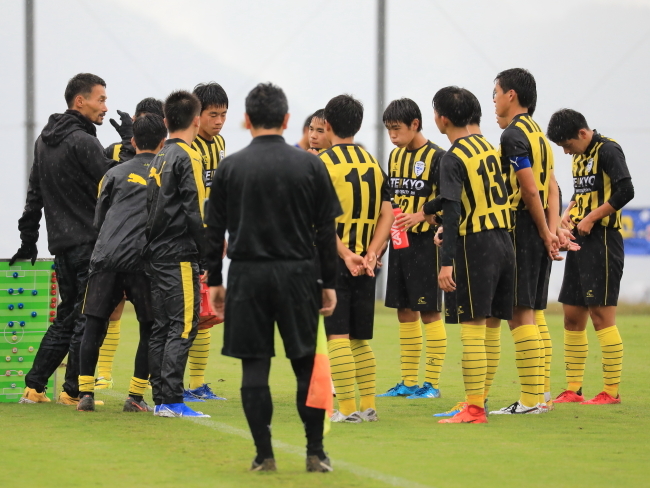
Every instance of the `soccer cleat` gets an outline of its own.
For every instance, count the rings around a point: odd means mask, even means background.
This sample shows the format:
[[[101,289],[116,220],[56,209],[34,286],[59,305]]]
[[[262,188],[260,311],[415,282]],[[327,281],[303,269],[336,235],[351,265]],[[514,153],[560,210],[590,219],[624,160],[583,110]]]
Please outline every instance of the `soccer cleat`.
[[[205,400],[226,400],[226,398],[220,397],[215,394],[211,389],[207,383],[205,383],[199,387],[195,389],[186,390],[192,395],[198,398]]]
[[[183,395],[183,401],[186,402],[203,402],[206,401],[193,395],[190,391],[191,390],[184,390]]]
[[[332,472],[333,470],[329,456],[321,460],[317,455],[311,455],[306,457],[306,468],[307,472]]]
[[[158,407],[157,411],[154,411],[154,415],[161,417],[175,418],[182,417],[205,418],[210,418],[210,416],[201,412],[193,410],[187,406],[183,403],[177,403],[173,404],[162,404]]]
[[[610,395],[606,392],[602,390],[597,396],[590,400],[581,402],[582,405],[595,405],[616,404],[621,404],[620,394],[615,398]]]
[[[503,414],[507,415],[510,414],[539,414],[540,410],[536,404],[534,407],[528,407],[522,404],[518,400],[512,404],[508,406],[495,411],[491,411],[490,414],[500,415]]]
[[[405,386],[403,381],[399,383],[394,387],[390,388],[386,393],[375,395],[378,397],[387,397],[408,396],[413,394],[419,389],[419,385],[414,385],[410,387]]]
[[[57,404],[76,406],[79,402],[79,398],[74,398],[69,395],[64,391],[62,391],[59,396],[57,402]]]
[[[94,399],[91,395],[87,394],[81,397],[78,402],[76,408],[77,411],[91,412],[95,412],[95,403]]]
[[[354,412],[350,415],[346,416],[336,409],[330,419],[331,422],[342,423],[362,423],[363,421],[362,417],[361,417],[359,412]]]
[[[435,398],[440,398],[441,396],[440,390],[435,388],[428,382],[424,382],[422,387],[418,389],[412,394],[406,397],[409,399]]]
[[[147,404],[144,399],[139,402],[135,400],[130,394],[125,401],[123,409],[123,412],[151,412],[155,410]]]
[[[104,377],[97,377],[95,381],[95,389],[112,389],[113,387],[113,379],[107,379]]]
[[[457,414],[450,418],[443,419],[438,421],[438,423],[488,423],[487,419],[486,414],[484,409],[475,405],[468,405],[468,406],[457,413]]]
[[[545,403],[539,403],[536,405],[539,410],[539,413],[548,413],[550,410],[547,403],[543,402]]]
[[[39,393],[33,388],[26,387],[23,394],[18,403],[25,404],[46,403],[51,401],[46,395],[46,389],[41,393]]]
[[[264,459],[262,463],[257,463],[254,459],[251,466],[250,471],[277,471],[275,459],[271,458],[267,458],[269,459]]]
[[[432,415],[435,417],[452,417],[467,407],[467,402],[459,402],[449,410],[445,412],[434,414]]]
[[[584,397],[580,393],[569,390],[565,390],[552,402],[557,403],[577,403],[585,401]]]
[[[362,420],[366,422],[375,422],[379,420],[376,410],[371,408],[369,408],[362,412],[358,412],[359,418],[360,416]]]

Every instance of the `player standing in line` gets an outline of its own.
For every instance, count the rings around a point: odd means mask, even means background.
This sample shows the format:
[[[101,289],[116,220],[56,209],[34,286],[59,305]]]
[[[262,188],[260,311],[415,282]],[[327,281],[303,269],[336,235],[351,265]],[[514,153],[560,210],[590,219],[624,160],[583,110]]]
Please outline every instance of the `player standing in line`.
[[[549,139],[564,149],[565,154],[573,155],[572,167],[574,194],[562,218],[562,226],[572,230],[581,249],[568,255],[559,300],[564,306],[564,339],[567,389],[555,399],[555,403],[581,402],[585,404],[620,404],[619,386],[622,367],[623,343],[616,324],[616,309],[624,263],[624,248],[621,233],[621,210],[634,196],[634,189],[623,151],[619,144],[591,129],[583,115],[571,109],[562,109],[551,116],[547,132]],[[604,389],[591,400],[585,401],[581,391],[588,348],[586,325],[590,316],[601,346]]]
[[[385,305],[390,308],[396,308],[399,325],[402,381],[380,396],[406,396],[410,399],[440,398],[439,379],[446,352],[447,338],[445,327],[441,317],[442,303],[442,294],[437,281],[439,262],[438,248],[433,242],[434,230],[425,220],[421,206],[437,196],[439,184],[439,165],[445,151],[422,135],[422,117],[420,109],[412,99],[404,98],[390,102],[383,114],[383,120],[392,143],[397,147],[389,155],[389,182],[392,198],[402,211],[396,218],[395,223],[402,229],[408,232],[408,247],[396,250],[390,240],[390,254]],[[423,342],[421,319],[426,331],[426,376],[423,385],[419,387],[418,375]]]
[[[544,392],[545,380],[545,346],[538,327],[535,322],[535,310],[542,310],[546,308],[551,263],[559,249],[559,239],[556,235],[559,217],[557,185],[554,174],[552,149],[540,127],[534,122],[529,113],[529,108],[535,106],[537,97],[535,80],[529,72],[516,67],[499,73],[495,79],[494,102],[498,123],[503,130],[500,148],[503,168],[510,166],[509,188],[510,205],[514,220],[511,234],[516,256],[515,289],[513,317],[509,324],[515,344],[516,361],[521,387],[520,399],[507,407],[490,413],[499,414],[533,414],[548,411]]]
[[[354,142],[354,137],[361,127],[363,116],[363,104],[349,95],[340,95],[330,100],[325,108],[326,134],[333,147],[319,154],[328,170],[344,213],[336,219],[338,259],[336,288],[337,304],[333,314],[325,319],[332,376],[339,406],[330,419],[334,422],[347,422],[358,423],[378,420],[375,405],[376,383],[376,363],[374,354],[368,342],[373,336],[375,297],[375,269],[379,251],[387,241],[394,218],[391,205],[387,179],[374,157]],[[355,382],[358,386],[360,398],[360,409],[356,407]]]
[[[195,95],[184,91],[176,91],[169,95],[164,104],[165,123],[169,131],[169,138],[163,148],[152,160],[147,185],[147,202],[148,218],[145,231],[146,243],[143,253],[151,285],[155,320],[150,341],[149,358],[152,392],[155,405],[154,415],[164,417],[209,417],[187,407],[183,402],[183,379],[189,351],[197,332],[200,303],[199,263],[204,251],[203,205],[205,198],[203,179],[203,166],[200,155],[190,147],[199,131],[201,104]]]
[[[200,126],[198,134],[192,144],[192,148],[200,154],[204,168],[203,179],[205,186],[205,196],[209,199],[213,178],[219,163],[225,156],[225,140],[220,133],[226,120],[229,102],[226,92],[219,84],[211,82],[195,86],[193,93],[201,102]],[[188,360],[190,381],[189,388],[184,391],[184,401],[213,400],[226,400],[216,395],[205,381],[205,372],[210,354],[211,332],[212,324],[206,325],[199,323],[197,335],[189,351],[189,356]]]
[[[316,155],[330,148],[331,144],[327,138],[325,131],[324,109],[319,109],[312,116],[309,126],[309,144],[310,146],[309,151]]]
[[[309,115],[305,120],[303,124],[302,133],[301,139],[293,146],[300,148],[304,150],[310,150],[309,137],[309,126],[312,119],[312,115]]]

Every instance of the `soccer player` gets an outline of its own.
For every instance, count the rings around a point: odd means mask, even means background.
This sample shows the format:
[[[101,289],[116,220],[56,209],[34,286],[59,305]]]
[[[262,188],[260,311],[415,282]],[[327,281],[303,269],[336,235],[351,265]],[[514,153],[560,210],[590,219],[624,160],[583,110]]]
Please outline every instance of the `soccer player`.
[[[79,378],[80,400],[77,406],[77,411],[94,411],[95,369],[98,360],[99,350],[107,330],[108,318],[125,294],[134,305],[140,326],[140,342],[137,350],[134,373],[129,386],[129,394],[122,410],[129,412],[145,412],[154,410],[142,400],[149,378],[148,352],[150,335],[154,320],[151,302],[151,289],[141,254],[145,242],[146,206],[147,193],[146,180],[149,174],[149,166],[156,153],[163,147],[167,134],[167,130],[161,117],[154,114],[145,114],[135,120],[133,126],[134,135],[132,144],[137,154],[130,160],[108,171],[100,184],[99,194],[94,223],[100,232],[90,261],[89,277],[82,312],[86,317],[86,325],[81,344]]]
[[[439,184],[439,165],[445,151],[422,135],[422,116],[418,105],[411,99],[403,98],[391,102],[383,113],[383,120],[391,141],[396,147],[389,156],[389,180],[392,199],[402,211],[396,218],[396,224],[402,229],[407,231],[409,245],[405,248],[395,250],[391,240],[385,306],[397,309],[401,356],[402,381],[380,396],[406,396],[410,399],[429,398],[440,398],[439,379],[446,352],[447,338],[445,327],[441,317],[442,303],[442,293],[438,286],[437,279],[439,263],[438,249],[433,242],[434,230],[425,220],[421,207],[437,195]],[[423,342],[421,320],[426,332],[426,374],[423,386],[419,386],[418,375]]]
[[[309,140],[309,126],[312,119],[312,115],[309,115],[305,120],[303,124],[302,132],[302,136],[300,140],[294,146],[307,151],[310,149]]]
[[[516,257],[515,292],[513,316],[509,324],[515,345],[516,361],[521,388],[520,398],[511,405],[490,413],[501,414],[531,414],[540,413],[548,410],[544,396],[545,360],[544,342],[535,321],[535,310],[542,310],[546,308],[551,263],[554,256],[558,255],[559,239],[556,234],[559,219],[557,185],[554,174],[552,149],[539,125],[530,117],[529,108],[534,107],[537,99],[535,78],[526,69],[514,68],[499,73],[495,79],[494,102],[499,125],[504,130],[501,136],[501,154],[503,168],[510,166],[509,186],[510,206],[514,216],[513,228],[511,233]]]
[[[228,98],[224,89],[217,83],[212,82],[197,85],[193,92],[201,103],[200,125],[198,134],[191,147],[201,155],[204,170],[203,179],[205,186],[206,198],[209,198],[213,179],[219,163],[225,156],[225,140],[220,133],[226,120],[228,108]],[[199,323],[197,335],[189,351],[189,375],[190,379],[189,388],[184,391],[184,401],[211,400],[226,400],[216,395],[205,381],[204,376],[210,354],[211,332],[212,324],[203,324]]]
[[[451,86],[439,90],[433,98],[435,121],[441,133],[446,134],[452,145],[441,160],[440,193],[445,227],[438,282],[445,295],[452,293],[457,315],[451,319],[460,322],[463,349],[462,364],[467,406],[450,418],[442,419],[439,423],[487,423],[484,407],[484,393],[487,364],[485,342],[487,316],[509,320],[512,315],[512,307],[514,272],[514,250],[507,231],[510,225],[508,207],[508,195],[497,152],[481,135],[470,134],[467,126],[475,110],[473,101],[466,90]],[[435,201],[430,201],[423,209],[429,223],[434,223],[432,207]]]
[[[147,190],[147,204],[148,218],[145,231],[146,241],[143,253],[152,289],[155,321],[150,341],[149,358],[152,392],[155,404],[154,415],[164,417],[209,417],[187,407],[183,402],[183,378],[189,350],[196,335],[200,308],[199,277],[199,263],[204,251],[203,205],[205,198],[203,179],[203,166],[200,155],[190,147],[199,131],[201,104],[195,95],[181,90],[169,94],[164,105],[165,122],[169,132],[169,138],[163,148],[151,161]]]
[[[274,334],[276,321],[297,380],[296,404],[307,438],[306,471],[317,472],[332,471],[331,463],[323,449],[324,410],[307,406],[307,395],[314,365],[319,307],[323,315],[331,314],[336,304],[336,248],[335,219],[342,211],[325,167],[315,156],[286,144],[282,135],[289,119],[287,98],[280,88],[271,84],[259,84],[247,95],[245,120],[253,138],[249,146],[227,158],[218,166],[207,214],[208,256],[208,280],[213,306],[218,315],[225,315],[223,354],[241,359],[243,371],[241,394],[243,408],[258,452],[251,466],[251,471],[276,471],[276,466],[271,439],[273,406],[269,385],[269,376],[274,349]],[[231,259],[227,293],[222,284],[222,265],[224,234],[229,231],[228,255]],[[314,243],[319,252],[323,291],[318,286],[316,268],[313,261]]]
[[[572,168],[574,187],[574,194],[562,218],[562,225],[573,230],[580,250],[568,254],[559,300],[563,304],[565,329],[564,336],[567,389],[555,399],[555,403],[580,402],[584,404],[620,404],[619,386],[622,366],[623,350],[622,340],[616,324],[616,309],[624,262],[624,249],[621,233],[621,210],[634,196],[634,188],[622,149],[619,144],[591,129],[582,113],[569,109],[561,109],[551,116],[547,132],[549,139],[564,149],[565,154],[573,155]],[[585,401],[581,391],[588,348],[586,325],[590,316],[601,346],[604,390],[589,401]]]
[[[394,218],[391,205],[387,179],[374,157],[354,143],[354,137],[361,127],[363,116],[363,104],[349,95],[340,95],[330,100],[325,108],[326,134],[333,147],[319,154],[330,175],[344,213],[336,219],[338,259],[336,291],[338,303],[333,315],[325,318],[325,322],[332,375],[339,407],[332,417],[331,421],[356,423],[378,420],[375,405],[376,383],[376,360],[369,343],[373,336],[375,296],[375,269],[379,251],[388,239]],[[359,390],[360,406],[358,410],[355,395],[355,382]]]
[[[314,154],[318,154],[331,147],[331,145],[325,133],[325,128],[324,109],[318,109],[312,116],[309,126],[309,144],[310,146],[309,151]]]

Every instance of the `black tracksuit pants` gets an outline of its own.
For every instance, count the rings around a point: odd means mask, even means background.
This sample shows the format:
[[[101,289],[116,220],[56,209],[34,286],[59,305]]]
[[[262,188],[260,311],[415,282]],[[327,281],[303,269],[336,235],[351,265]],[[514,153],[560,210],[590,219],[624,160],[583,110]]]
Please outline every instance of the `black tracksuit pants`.
[[[177,403],[183,402],[183,379],[188,357],[188,352],[197,334],[200,309],[200,293],[199,268],[197,263],[186,262],[166,263],[156,263],[150,262],[146,265],[151,284],[154,315],[154,324],[150,340],[149,352],[150,378],[153,398],[155,405]]]
[[[81,313],[87,283],[90,258],[94,247],[94,243],[89,243],[72,248],[56,255],[54,259],[61,301],[57,308],[57,317],[53,323],[48,329],[42,340],[35,358],[33,366],[25,378],[26,386],[42,392],[47,384],[48,380],[61,363],[67,354],[69,354],[63,390],[72,397],[78,397],[79,356],[81,340],[84,332],[86,319]]]

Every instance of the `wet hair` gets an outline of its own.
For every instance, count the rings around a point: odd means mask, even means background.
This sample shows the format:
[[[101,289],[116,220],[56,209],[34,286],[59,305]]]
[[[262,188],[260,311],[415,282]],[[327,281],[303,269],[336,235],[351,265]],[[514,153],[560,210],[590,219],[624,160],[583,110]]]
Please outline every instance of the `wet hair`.
[[[582,114],[574,110],[565,108],[557,111],[550,118],[547,130],[547,135],[550,140],[557,144],[573,139],[578,139],[580,129],[589,129],[586,119]]]
[[[310,124],[313,119],[316,118],[322,121],[326,120],[325,119],[324,113],[324,109],[320,109],[316,111],[315,111],[310,118]]]
[[[476,96],[471,92],[467,90],[463,89],[471,101],[473,105],[473,112],[468,125],[480,125],[482,115],[482,111],[480,103]]]
[[[260,83],[250,91],[245,100],[245,109],[251,123],[254,128],[263,128],[267,129],[280,128],[284,121],[285,116],[288,112],[288,102],[285,94],[281,88],[271,83]]]
[[[363,104],[358,100],[347,94],[343,94],[332,98],[327,104],[324,110],[325,119],[331,126],[333,131],[336,136],[343,139],[353,137],[360,130],[363,119]]]
[[[133,135],[137,148],[141,150],[155,150],[158,146],[167,136],[167,129],[161,116],[153,113],[144,113],[135,119],[133,126]]]
[[[217,107],[223,107],[228,108],[229,102],[226,92],[219,83],[212,82],[207,83],[201,83],[195,86],[193,92],[196,97],[201,101],[201,112],[202,112],[212,106]]]
[[[312,115],[309,115],[305,120],[303,124],[303,132],[308,129],[310,124],[313,117],[313,113]]]
[[[527,70],[520,68],[514,68],[500,72],[496,77],[494,81],[499,84],[504,93],[510,90],[514,90],[517,95],[519,104],[525,108],[533,108],[534,113],[537,98],[536,83],[532,74]]]
[[[474,115],[475,107],[473,100],[473,94],[467,90],[454,86],[449,86],[439,90],[434,96],[432,102],[434,110],[439,116],[443,116],[449,119],[452,124],[457,127],[466,127]]]
[[[385,125],[391,122],[398,122],[410,126],[415,119],[419,121],[417,132],[422,131],[422,116],[418,105],[412,100],[408,98],[402,98],[397,100],[394,100],[388,105],[383,114],[382,120]]]
[[[136,118],[144,114],[154,114],[159,116],[162,118],[164,117],[163,106],[163,102],[159,100],[152,97],[148,97],[140,101],[137,105],[135,111],[135,116]]]
[[[195,117],[199,115],[201,106],[200,102],[196,96],[184,90],[179,90],[171,93],[164,102],[164,114],[168,129],[170,133],[189,128]]]
[[[65,90],[64,95],[68,108],[72,108],[74,100],[77,95],[81,95],[87,98],[90,94],[96,85],[100,85],[106,88],[106,84],[104,80],[98,76],[90,73],[79,73],[69,80]]]

